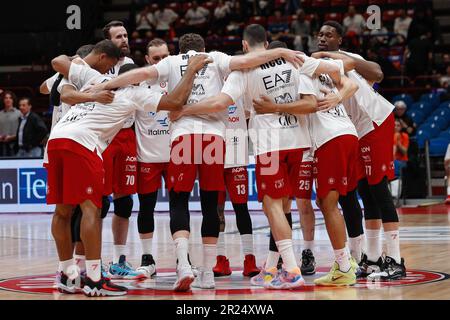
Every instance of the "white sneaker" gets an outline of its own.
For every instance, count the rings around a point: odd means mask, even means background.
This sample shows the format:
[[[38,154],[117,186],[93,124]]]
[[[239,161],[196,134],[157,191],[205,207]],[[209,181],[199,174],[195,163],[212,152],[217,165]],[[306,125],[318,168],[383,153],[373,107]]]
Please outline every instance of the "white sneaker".
[[[174,291],[182,291],[182,292],[191,290],[190,289],[191,283],[193,282],[195,278],[190,265],[187,265],[183,266],[178,266],[176,271],[177,275],[177,279],[173,287]]]
[[[156,266],[154,265],[150,265],[148,266],[140,266],[140,267],[136,269],[136,272],[142,273],[145,277],[149,279],[156,275]]]
[[[206,271],[200,268],[199,272],[192,285],[192,287],[204,289],[214,289],[215,285],[214,274],[212,270]]]

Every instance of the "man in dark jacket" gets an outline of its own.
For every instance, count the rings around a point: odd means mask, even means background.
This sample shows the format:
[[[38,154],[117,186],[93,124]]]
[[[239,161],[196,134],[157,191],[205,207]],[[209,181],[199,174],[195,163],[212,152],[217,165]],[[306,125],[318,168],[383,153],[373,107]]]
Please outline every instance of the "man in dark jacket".
[[[17,131],[15,148],[17,152],[16,157],[42,157],[42,143],[48,132],[48,130],[43,120],[35,113],[30,111],[32,107],[30,98],[21,98],[19,101],[19,109],[21,113],[19,120],[19,125]]]

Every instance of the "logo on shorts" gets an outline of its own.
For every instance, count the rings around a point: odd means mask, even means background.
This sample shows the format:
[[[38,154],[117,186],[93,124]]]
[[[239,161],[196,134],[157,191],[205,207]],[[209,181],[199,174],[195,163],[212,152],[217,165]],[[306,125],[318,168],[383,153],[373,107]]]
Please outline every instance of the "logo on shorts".
[[[150,173],[151,169],[152,168],[141,167],[141,173]]]
[[[342,179],[342,183],[343,185],[347,185],[348,184],[348,180],[347,177],[343,177]]]
[[[90,195],[93,193],[93,188],[89,186],[89,187],[86,188],[86,193]]]
[[[301,177],[309,177],[311,176],[311,172],[308,170],[300,170],[299,175]]]
[[[182,173],[178,176],[178,180],[179,182],[183,180],[184,176],[184,173]]]
[[[328,180],[328,184],[332,185],[333,184],[335,183],[335,179],[333,178],[329,178]]]
[[[387,166],[384,164],[383,164],[381,169],[382,169],[383,172],[387,170]]]
[[[264,183],[261,184],[261,189],[265,190],[266,188],[266,184]]]
[[[281,180],[276,180],[274,185],[275,187],[275,189],[281,189],[284,185],[284,179],[279,179]]]
[[[241,181],[246,181],[246,176],[243,174],[239,174],[234,176],[234,181],[238,182]]]
[[[136,172],[136,165],[126,165],[125,171],[128,172]]]
[[[128,163],[128,161],[132,162],[136,162],[137,160],[137,158],[132,156],[127,156],[126,160]]]
[[[232,173],[238,173],[242,172],[246,170],[246,168],[242,167],[236,167],[238,168],[233,168],[232,171]]]
[[[361,150],[362,153],[370,152],[371,148],[370,150],[370,146],[366,146],[368,147],[362,147]]]
[[[372,161],[371,160],[371,159],[370,155],[362,155],[362,159],[366,162]]]

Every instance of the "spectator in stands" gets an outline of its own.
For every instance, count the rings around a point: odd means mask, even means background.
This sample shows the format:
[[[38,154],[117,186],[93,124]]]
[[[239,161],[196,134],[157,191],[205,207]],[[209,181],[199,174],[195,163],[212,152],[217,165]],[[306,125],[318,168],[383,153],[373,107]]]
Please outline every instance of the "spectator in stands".
[[[388,29],[381,25],[381,21],[380,23],[380,28],[377,29],[367,30],[371,37],[370,42],[371,49],[372,48],[376,50],[388,44],[388,39],[389,41],[388,34]]]
[[[431,39],[431,33],[429,32],[419,37],[412,39],[408,44],[404,53],[404,62],[408,76],[415,78],[416,76],[425,74],[430,72],[431,70],[433,54],[433,45]]]
[[[42,150],[43,140],[47,137],[48,130],[43,120],[35,113],[31,111],[32,107],[30,98],[25,97],[19,100],[19,107],[21,114],[19,119],[15,143],[16,155],[18,157],[42,157]]]
[[[152,26],[154,23],[154,19],[153,15],[150,10],[150,5],[147,5],[141,12],[136,15],[136,29],[139,33],[140,37],[143,37],[147,31],[151,31],[152,30]]]
[[[450,65],[448,65],[446,69],[446,74],[441,75],[439,82],[442,88],[448,89],[450,86]]]
[[[406,133],[411,136],[415,135],[415,131],[416,131],[415,125],[413,121],[406,113],[407,107],[404,101],[401,100],[394,103],[395,107],[394,112],[395,119],[400,123],[402,131]]]
[[[1,96],[2,97],[1,101],[4,108],[0,112],[0,157],[13,156],[15,155],[14,150],[14,141],[16,137],[16,133],[18,125],[18,120],[20,116],[20,111],[17,109],[15,107],[17,100],[16,95],[12,91],[4,90]]]
[[[432,16],[428,16],[426,8],[424,5],[418,5],[414,11],[414,15],[409,27],[407,35],[407,42],[409,43],[411,40],[419,38],[424,35],[428,33],[433,33],[433,26],[434,24]]]
[[[291,15],[298,12],[299,9],[300,11],[301,5],[300,0],[288,0],[284,2],[286,2],[285,9],[285,14],[287,15]]]
[[[401,175],[401,171],[406,165],[408,160],[408,156],[409,138],[408,134],[402,131],[402,126],[399,120],[395,121],[394,145],[394,158],[395,176],[398,177]]]
[[[304,51],[308,41],[311,31],[310,22],[306,20],[306,16],[304,10],[301,9],[297,11],[297,19],[291,23],[291,31],[294,36],[294,46],[296,50]]]
[[[177,20],[178,16],[172,9],[166,7],[165,3],[161,0],[158,4],[158,8],[155,12],[153,16],[154,16],[154,22],[156,33],[159,38],[167,38],[172,23]]]
[[[445,204],[450,204],[450,144],[448,144],[447,150],[444,159],[444,163],[446,175],[447,191],[447,196],[445,202]]]
[[[199,6],[197,1],[192,1],[192,7],[186,12],[185,17],[186,23],[189,27],[191,32],[197,33],[205,36],[208,29],[208,23],[207,25],[209,14],[209,10],[201,6]]]
[[[218,30],[223,31],[226,26],[229,22],[230,14],[231,10],[229,5],[227,2],[226,4],[224,0],[219,0],[216,7],[214,11],[214,22],[213,26]]]
[[[268,16],[271,15],[272,9],[272,1],[262,0],[257,0],[256,2],[255,0],[256,6],[256,15],[264,16]]]
[[[283,16],[281,10],[277,9],[274,13],[274,17],[268,25],[268,30],[272,40],[281,40],[284,36],[288,35],[289,29],[287,18]]]
[[[412,21],[412,17],[407,16],[406,11],[402,8],[399,12],[399,16],[395,19],[394,26],[393,31],[394,29],[394,33],[396,33],[400,34],[406,38],[408,37],[408,30],[410,25]]]
[[[364,30],[365,26],[365,22],[364,17],[360,14],[356,12],[355,6],[351,5],[348,9],[348,15],[344,18],[343,23],[343,25],[345,29],[345,33],[348,35],[361,35]]]

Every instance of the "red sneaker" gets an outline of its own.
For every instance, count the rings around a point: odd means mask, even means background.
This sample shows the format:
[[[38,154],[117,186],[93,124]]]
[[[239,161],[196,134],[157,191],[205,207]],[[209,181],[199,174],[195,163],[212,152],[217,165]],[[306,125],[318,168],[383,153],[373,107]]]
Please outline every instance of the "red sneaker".
[[[244,265],[243,275],[247,277],[252,277],[260,273],[260,269],[256,266],[256,260],[254,255],[252,254],[250,254],[245,256]]]
[[[445,201],[445,204],[448,204],[446,205],[450,204],[450,195],[448,195]]]
[[[217,261],[216,265],[213,269],[214,275],[216,277],[228,276],[231,275],[232,272],[230,268],[229,261],[226,257],[226,256],[219,255],[218,257],[217,255]]]

